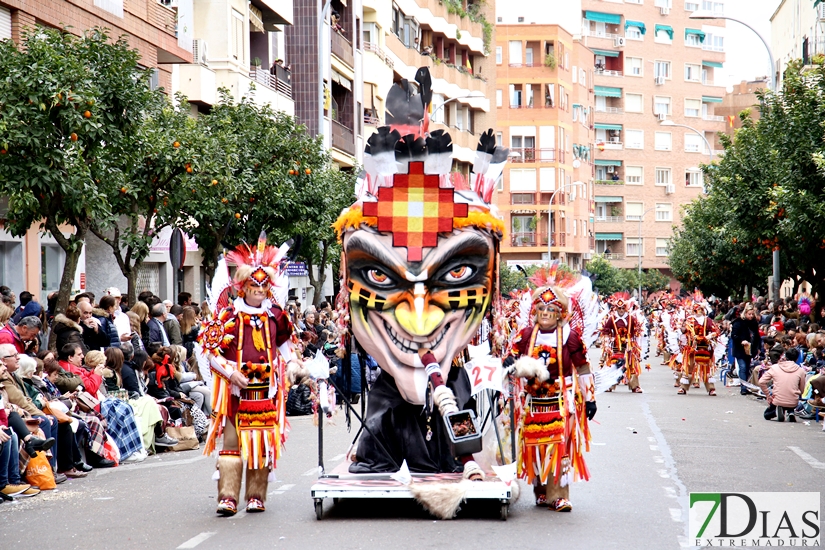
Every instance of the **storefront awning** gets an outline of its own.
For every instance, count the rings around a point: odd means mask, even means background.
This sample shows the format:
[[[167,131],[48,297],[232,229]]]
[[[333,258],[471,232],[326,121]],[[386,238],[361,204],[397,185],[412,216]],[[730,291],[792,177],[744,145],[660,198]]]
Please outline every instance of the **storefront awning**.
[[[655,33],[657,34],[661,31],[666,31],[672,41],[674,33],[672,26],[666,25],[656,24],[655,27]]]
[[[695,29],[686,28],[685,31],[685,37],[687,38],[688,35],[695,35],[699,37],[700,42],[704,42],[706,34],[703,31]]]
[[[622,202],[622,197],[618,196],[595,196],[595,202],[604,203],[611,203]]]
[[[595,123],[594,126],[595,129],[608,130],[617,130],[621,131],[623,128],[621,124],[613,124]]]
[[[617,51],[597,49],[593,49],[594,54],[598,56],[611,57],[619,57],[619,52]]]
[[[617,14],[608,13],[593,11],[585,11],[585,19],[592,21],[601,22],[610,24],[619,25],[621,21],[621,15]]]
[[[595,239],[599,241],[617,241],[622,240],[622,233],[598,233],[598,231],[595,235]]]
[[[719,97],[709,96],[702,96],[702,102],[705,103],[721,103],[723,102],[723,98]]]
[[[623,161],[619,160],[612,160],[600,159],[596,159],[595,161],[595,165],[598,166],[621,166]]]
[[[626,20],[625,25],[625,30],[627,30],[627,28],[631,26],[639,28],[640,31],[643,36],[646,32],[646,30],[645,23],[636,21],[628,20]]]
[[[622,97],[622,89],[614,87],[600,86],[596,85],[594,89],[595,96],[610,97]]]
[[[703,60],[702,65],[706,67],[719,68],[723,68],[723,64],[721,62],[709,61],[704,61]]]

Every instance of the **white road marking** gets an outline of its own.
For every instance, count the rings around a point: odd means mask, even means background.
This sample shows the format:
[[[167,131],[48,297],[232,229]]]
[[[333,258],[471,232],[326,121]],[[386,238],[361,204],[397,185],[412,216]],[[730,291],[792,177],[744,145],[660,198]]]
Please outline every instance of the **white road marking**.
[[[304,476],[309,476],[320,473],[319,472],[319,467],[317,466],[308,470],[301,475]]]
[[[115,497],[97,497],[99,498],[95,498],[92,500],[111,500]]]
[[[665,462],[664,457],[660,456],[654,456],[653,458],[654,462],[659,463],[657,464],[662,464]]]
[[[787,447],[800,457],[814,469],[825,469],[825,463],[821,462],[814,457],[798,447],[792,446]]]
[[[654,443],[655,443],[656,439],[654,437],[650,436],[647,437],[647,438],[649,442]]]
[[[331,459],[332,462],[336,462],[342,460],[345,456],[345,454],[341,454],[337,455]]]
[[[656,445],[650,445],[649,447],[651,451],[658,451],[659,449],[660,448]]]
[[[198,546],[198,545],[211,537],[217,533],[215,532],[203,532],[188,540],[176,548],[179,550],[186,549],[192,549]]]
[[[670,508],[669,511],[671,515],[672,520],[675,522],[679,522],[681,521],[681,517],[682,511],[679,507],[679,509],[674,508]]]
[[[660,477],[665,478],[669,478],[669,474],[667,470],[661,469],[657,471]]]
[[[275,490],[268,493],[268,495],[279,495],[292,488],[296,485],[294,484],[286,484],[279,487]]]

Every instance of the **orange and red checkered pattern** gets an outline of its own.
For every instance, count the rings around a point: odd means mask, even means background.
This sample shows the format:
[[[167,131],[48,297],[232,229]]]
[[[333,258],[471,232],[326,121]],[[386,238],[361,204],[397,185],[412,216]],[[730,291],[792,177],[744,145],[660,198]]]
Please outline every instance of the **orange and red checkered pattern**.
[[[439,188],[439,175],[424,175],[423,170],[423,162],[410,162],[408,174],[395,174],[393,187],[380,187],[377,202],[365,202],[363,206],[363,215],[377,217],[379,231],[393,234],[393,246],[407,247],[407,261],[417,262],[422,260],[423,248],[436,247],[439,233],[453,231],[453,218],[467,218],[469,205],[455,202],[454,190],[450,188]]]

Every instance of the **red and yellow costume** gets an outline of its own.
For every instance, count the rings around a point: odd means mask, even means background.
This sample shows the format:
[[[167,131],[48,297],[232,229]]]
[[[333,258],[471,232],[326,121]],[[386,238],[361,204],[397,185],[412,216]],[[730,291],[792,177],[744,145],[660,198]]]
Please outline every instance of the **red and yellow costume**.
[[[680,381],[681,387],[680,393],[686,393],[690,386],[690,382],[696,377],[703,382],[708,393],[715,395],[714,377],[714,344],[715,337],[718,333],[718,329],[714,321],[703,315],[692,316],[687,319],[684,326],[684,333],[686,337],[686,344],[683,350],[683,375]]]
[[[247,511],[263,511],[269,474],[274,469],[286,436],[285,399],[285,369],[287,361],[293,359],[291,344],[292,327],[287,316],[279,306],[272,303],[271,287],[277,274],[275,267],[278,250],[264,245],[266,235],[262,235],[263,243],[259,242],[258,253],[246,248],[229,253],[226,258],[239,266],[234,280],[239,297],[220,311],[202,329],[199,341],[208,357],[213,375],[213,417],[204,451],[206,455],[214,453],[218,437],[223,436],[223,449],[219,451],[217,471],[219,498],[218,514],[231,515],[235,513],[240,491],[243,464],[246,460],[246,489]],[[267,290],[267,297],[256,307],[244,300],[244,291],[256,287]],[[238,384],[238,375],[246,384],[245,388]]]
[[[609,313],[602,326],[602,334],[605,353],[609,353],[605,367],[609,367],[624,359],[628,387],[634,392],[640,392],[640,388],[638,378],[641,373],[641,351],[639,343],[639,339],[642,334],[643,326],[636,315],[625,310],[630,305],[628,299],[623,297],[613,297],[610,302],[614,309]],[[623,310],[622,314],[619,310]]]

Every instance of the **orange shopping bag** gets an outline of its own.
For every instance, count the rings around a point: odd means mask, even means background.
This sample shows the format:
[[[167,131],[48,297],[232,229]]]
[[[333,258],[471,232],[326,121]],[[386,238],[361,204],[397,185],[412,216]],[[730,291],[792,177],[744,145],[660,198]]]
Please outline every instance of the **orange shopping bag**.
[[[35,457],[30,459],[26,468],[25,474],[26,482],[42,490],[51,490],[57,488],[52,470],[45,453],[39,451]]]

